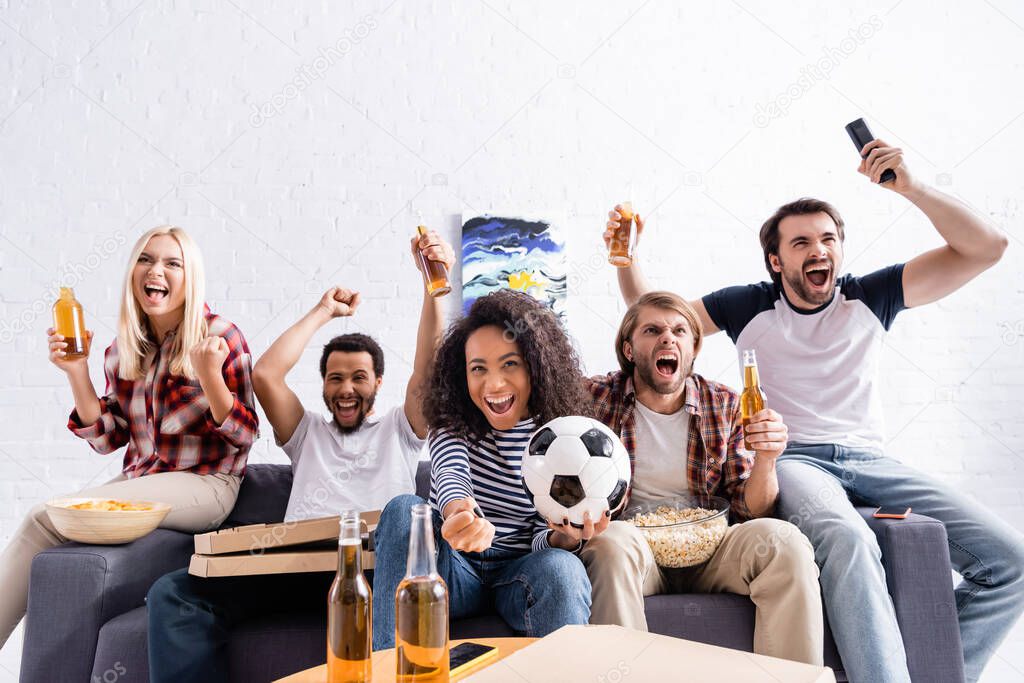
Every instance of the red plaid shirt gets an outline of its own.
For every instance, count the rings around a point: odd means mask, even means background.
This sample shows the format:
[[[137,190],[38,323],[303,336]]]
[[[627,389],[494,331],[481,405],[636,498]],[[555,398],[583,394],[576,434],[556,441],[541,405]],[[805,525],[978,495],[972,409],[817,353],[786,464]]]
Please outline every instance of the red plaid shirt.
[[[188,471],[198,474],[225,473],[240,476],[244,474],[248,452],[257,435],[258,419],[254,407],[249,349],[241,331],[231,323],[205,309],[209,335],[222,336],[227,342],[229,350],[223,369],[224,381],[234,397],[234,404],[227,418],[219,426],[214,422],[208,401],[198,381],[171,374],[169,367],[169,358],[175,332],[168,333],[159,349],[150,350],[146,358],[144,379],[126,380],[118,378],[119,357],[116,340],[105,352],[106,395],[100,399],[101,416],[94,424],[83,428],[76,410],[71,413],[68,426],[74,434],[87,440],[93,449],[100,453],[111,453],[127,443],[122,472],[129,478],[169,471]]]
[[[744,498],[745,485],[753,467],[753,457],[743,449],[743,435],[738,394],[726,386],[692,373],[685,382],[684,409],[691,417],[687,443],[680,446],[686,449],[688,479],[691,491],[696,494],[717,495],[729,500],[734,517],[741,521],[752,518]],[[583,380],[592,397],[594,417],[607,425],[618,434],[629,454],[631,466],[635,464],[636,450],[635,394],[632,377],[620,371]]]

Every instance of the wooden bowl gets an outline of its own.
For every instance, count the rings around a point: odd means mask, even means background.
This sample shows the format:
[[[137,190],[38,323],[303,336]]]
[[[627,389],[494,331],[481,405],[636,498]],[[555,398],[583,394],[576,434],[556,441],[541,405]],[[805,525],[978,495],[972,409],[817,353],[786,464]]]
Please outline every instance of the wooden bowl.
[[[148,506],[148,510],[118,510],[76,509],[69,506],[90,502],[97,503],[112,499],[108,498],[92,498],[72,497],[52,500],[46,503],[47,512],[52,522],[59,533],[71,540],[83,543],[105,545],[122,544],[136,540],[156,529],[171,509],[169,504],[145,501],[118,501],[125,503]]]

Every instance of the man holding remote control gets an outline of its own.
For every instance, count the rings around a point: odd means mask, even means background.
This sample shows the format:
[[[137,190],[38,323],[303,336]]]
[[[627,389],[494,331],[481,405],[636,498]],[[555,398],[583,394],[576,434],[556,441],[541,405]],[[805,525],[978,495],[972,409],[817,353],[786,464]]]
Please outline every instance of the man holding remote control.
[[[988,660],[1024,610],[1024,538],[1002,519],[952,487],[907,466],[883,452],[883,415],[877,368],[885,333],[902,309],[928,304],[951,294],[1000,260],[1008,239],[953,198],[919,182],[907,169],[900,149],[874,139],[863,147],[859,172],[911,202],[927,216],[947,244],[866,276],[839,275],[843,258],[844,224],[834,206],[809,197],[781,206],[761,227],[760,238],[771,282],[724,288],[693,301],[706,335],[724,330],[739,349],[756,349],[762,383],[771,407],[782,415],[788,425],[790,442],[776,464],[780,490],[777,515],[796,524],[814,545],[828,618],[848,676],[853,683],[906,683],[910,681],[902,639],[888,591],[877,539],[854,505],[900,506],[942,521],[948,531],[951,566],[964,577],[955,593],[968,681],[977,681]],[[634,259],[632,266],[618,269],[619,286],[627,305],[651,289]],[[610,240],[621,216],[617,208],[610,212],[605,239]]]

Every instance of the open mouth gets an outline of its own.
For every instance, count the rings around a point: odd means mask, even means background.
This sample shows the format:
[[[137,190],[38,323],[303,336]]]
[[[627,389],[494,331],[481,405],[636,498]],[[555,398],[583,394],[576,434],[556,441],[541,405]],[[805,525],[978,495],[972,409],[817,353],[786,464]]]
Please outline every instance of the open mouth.
[[[815,287],[819,288],[824,287],[829,280],[832,271],[831,266],[826,263],[818,263],[805,268],[804,274],[808,281]]]
[[[165,286],[151,283],[144,286],[144,292],[146,300],[151,304],[157,304],[164,300],[168,296],[169,292]]]
[[[503,397],[487,398],[483,399],[491,412],[497,415],[502,415],[510,411],[515,401],[515,397],[513,394],[509,394]]]
[[[353,419],[357,416],[360,402],[358,399],[341,399],[334,402],[336,416],[341,420],[347,421]]]
[[[667,352],[663,351],[658,353],[655,364],[658,374],[664,377],[673,377],[678,369],[679,363],[678,355],[673,352]]]

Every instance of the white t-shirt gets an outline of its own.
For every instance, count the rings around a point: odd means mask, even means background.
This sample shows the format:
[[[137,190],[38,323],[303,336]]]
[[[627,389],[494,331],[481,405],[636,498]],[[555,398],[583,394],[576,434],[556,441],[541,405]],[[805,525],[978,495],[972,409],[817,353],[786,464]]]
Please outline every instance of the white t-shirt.
[[[690,492],[687,474],[687,447],[691,415],[683,408],[669,415],[657,413],[636,401],[635,407],[636,446],[630,503],[643,504],[666,498],[676,497]]]
[[[719,290],[702,298],[711,320],[732,339],[741,358],[743,349],[756,349],[760,383],[767,397],[767,406],[780,413],[788,428],[790,442],[882,448],[884,440],[884,416],[878,376],[879,360],[887,333],[898,313],[905,309],[902,281],[903,264],[897,264],[860,277],[845,275],[838,279],[833,299],[815,310],[805,311],[791,306],[780,286],[768,282]]]
[[[280,445],[292,461],[293,483],[284,521],[292,521],[336,515],[347,508],[363,511],[382,509],[389,500],[400,494],[415,493],[415,476],[425,440],[416,436],[402,407],[398,406],[381,415],[369,415],[356,432],[343,434],[332,421],[317,413],[306,411],[288,442]]]

